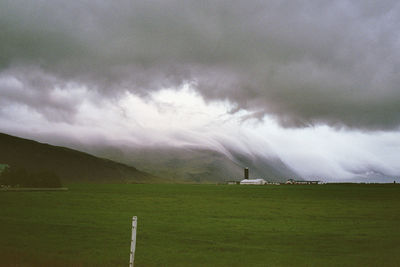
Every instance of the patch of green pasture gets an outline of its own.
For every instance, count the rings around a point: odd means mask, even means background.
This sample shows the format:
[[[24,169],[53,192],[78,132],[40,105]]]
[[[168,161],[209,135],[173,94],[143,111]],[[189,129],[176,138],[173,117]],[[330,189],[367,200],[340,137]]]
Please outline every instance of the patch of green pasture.
[[[0,164],[0,173],[9,165],[6,164]]]
[[[14,264],[65,266],[127,266],[129,259],[131,216],[139,216],[135,266],[360,266],[396,266],[400,260],[400,234],[398,230],[400,215],[400,185],[296,185],[274,186],[203,185],[97,184],[72,184],[67,192],[0,192],[0,265]]]

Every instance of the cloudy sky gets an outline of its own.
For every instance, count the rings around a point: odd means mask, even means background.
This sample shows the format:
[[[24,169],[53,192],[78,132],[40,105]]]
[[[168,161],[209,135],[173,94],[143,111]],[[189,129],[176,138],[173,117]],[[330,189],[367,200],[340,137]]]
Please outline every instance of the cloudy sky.
[[[277,157],[303,176],[325,175],[341,181],[372,170],[394,176],[400,176],[400,167],[397,160],[400,156],[400,4],[396,1],[311,1],[217,1],[172,0],[116,1],[0,0],[0,131],[25,137],[62,136],[89,143],[99,140],[117,145],[144,146],[183,146],[192,145],[214,149],[228,154],[231,147],[250,154]]]

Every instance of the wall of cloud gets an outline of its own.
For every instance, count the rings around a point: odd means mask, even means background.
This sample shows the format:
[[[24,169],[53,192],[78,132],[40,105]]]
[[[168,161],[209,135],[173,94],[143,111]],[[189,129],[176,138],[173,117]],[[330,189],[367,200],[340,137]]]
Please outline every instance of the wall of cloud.
[[[367,132],[358,130],[338,129],[327,126],[320,126],[297,128],[282,128],[273,117],[253,118],[251,112],[245,111],[231,113],[232,105],[229,101],[207,103],[189,84],[178,89],[165,89],[153,93],[146,98],[128,93],[116,100],[104,100],[86,88],[69,89],[68,94],[62,92],[51,95],[57,101],[64,102],[74,97],[82,100],[75,107],[73,120],[51,120],[46,113],[35,112],[34,108],[20,103],[3,107],[0,119],[0,131],[16,134],[20,136],[58,145],[70,145],[80,148],[94,146],[116,147],[121,149],[150,148],[158,147],[163,148],[198,148],[218,151],[235,160],[231,153],[238,152],[250,158],[279,158],[300,176],[309,179],[322,177],[326,180],[339,181],[366,175],[371,172],[387,175],[396,176],[400,171],[397,163],[400,145],[400,134],[396,131],[381,131]]]

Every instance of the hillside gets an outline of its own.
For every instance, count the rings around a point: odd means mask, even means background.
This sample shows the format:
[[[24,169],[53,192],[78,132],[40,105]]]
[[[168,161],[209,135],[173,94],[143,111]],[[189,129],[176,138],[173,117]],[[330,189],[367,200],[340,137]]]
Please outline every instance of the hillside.
[[[156,177],[147,173],[140,171],[133,167],[106,159],[96,157],[89,154],[63,147],[54,146],[33,141],[0,133],[0,164],[7,164],[11,166],[23,167],[28,170],[49,170],[53,171],[65,182],[85,181],[90,182],[136,182],[140,183],[145,182],[157,181]]]
[[[232,159],[220,152],[214,150],[195,147],[146,147],[142,148],[116,147],[105,147],[100,145],[96,147],[87,147],[86,150],[96,155],[118,161],[130,165],[141,166],[142,170],[150,172],[159,177],[172,179],[177,181],[198,182],[218,182],[226,180],[239,180],[243,178],[243,167],[249,167],[250,171],[250,178],[263,178],[269,181],[286,181],[288,177],[292,177],[301,178],[278,158],[266,158],[258,156],[246,155],[236,151],[231,150]]]

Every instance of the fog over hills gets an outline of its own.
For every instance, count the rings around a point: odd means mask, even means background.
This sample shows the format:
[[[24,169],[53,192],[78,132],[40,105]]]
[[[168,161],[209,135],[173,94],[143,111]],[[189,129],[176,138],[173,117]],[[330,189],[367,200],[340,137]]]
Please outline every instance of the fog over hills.
[[[243,167],[250,167],[250,178],[263,178],[270,181],[286,181],[287,178],[301,178],[296,174],[278,158],[265,158],[248,155],[233,150],[230,157],[218,151],[196,147],[184,147],[180,148],[172,147],[164,147],[118,148],[111,148],[93,147],[88,150],[98,155],[131,165],[138,166],[144,171],[148,172],[160,177],[172,178],[179,181],[204,182],[210,182],[232,180],[240,181],[243,177]]]
[[[352,170],[353,175],[346,179],[337,180],[330,177],[318,176],[301,176],[277,157],[269,156],[262,156],[227,148],[224,153],[218,150],[197,146],[176,147],[170,146],[145,146],[111,145],[106,142],[90,142],[84,143],[65,138],[44,136],[36,139],[44,143],[46,139],[50,143],[58,146],[49,145],[4,134],[0,134],[0,163],[6,163],[32,169],[50,169],[55,170],[66,181],[120,182],[218,182],[230,180],[241,180],[243,176],[243,167],[250,167],[250,178],[264,178],[265,180],[283,182],[289,178],[311,180],[319,180],[331,182],[379,182],[390,183],[394,181],[400,182],[400,178],[377,170],[372,166]]]
[[[171,181],[180,182],[219,182],[229,180],[241,180],[243,176],[243,167],[250,167],[250,177],[257,178],[263,178],[270,181],[284,181],[289,177],[299,177],[282,162],[278,159],[269,158],[258,158],[251,155],[246,155],[236,151],[232,151],[231,158],[220,152],[208,149],[196,147],[186,147],[182,148],[170,147],[144,147],[138,148],[101,146],[103,145],[92,146],[81,144],[71,144],[67,145],[96,155],[100,158],[75,150],[60,146],[54,146],[0,133],[0,162],[11,166],[27,168],[33,170],[53,170],[65,181],[119,182],[167,182]],[[140,171],[131,166],[139,167]]]
[[[353,175],[346,179],[337,179],[327,176],[302,176],[297,173],[277,157],[269,157],[257,155],[247,154],[242,151],[229,150],[229,156],[219,151],[198,147],[136,147],[84,146],[80,145],[87,151],[96,155],[107,158],[130,165],[139,166],[141,170],[151,173],[159,177],[168,178],[178,181],[193,182],[211,182],[233,180],[241,180],[243,177],[243,167],[249,167],[250,171],[250,178],[262,178],[268,181],[284,182],[289,178],[301,180],[318,180],[328,182],[341,182],[390,183],[394,181],[400,182],[400,177],[391,175],[374,169],[373,166],[369,167],[364,167],[359,170],[353,170]]]

